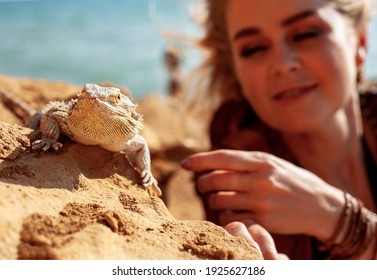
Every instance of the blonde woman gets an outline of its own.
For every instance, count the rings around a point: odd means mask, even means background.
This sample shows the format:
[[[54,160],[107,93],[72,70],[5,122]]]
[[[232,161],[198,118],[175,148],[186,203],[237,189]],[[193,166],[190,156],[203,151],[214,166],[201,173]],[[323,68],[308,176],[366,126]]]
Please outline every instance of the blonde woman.
[[[208,75],[207,90],[210,100],[221,100],[211,124],[211,136],[213,151],[193,155],[181,162],[184,168],[198,173],[197,186],[203,197],[208,219],[224,226],[233,234],[243,236],[254,246],[259,246],[265,258],[278,258],[277,252],[286,254],[290,259],[375,259],[377,244],[377,219],[375,214],[377,203],[377,90],[360,93],[359,85],[367,51],[366,25],[371,16],[372,4],[370,0],[263,0],[207,0],[208,17],[205,22],[206,35],[202,43],[209,52],[209,56],[202,69]]]

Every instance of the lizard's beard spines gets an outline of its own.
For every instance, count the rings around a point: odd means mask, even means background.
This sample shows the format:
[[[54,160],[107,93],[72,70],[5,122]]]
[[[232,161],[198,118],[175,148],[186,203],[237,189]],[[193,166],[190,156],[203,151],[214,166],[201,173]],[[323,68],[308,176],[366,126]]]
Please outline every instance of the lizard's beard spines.
[[[118,128],[119,126],[119,130],[123,132],[123,134],[129,135],[130,137],[131,138],[140,133],[144,127],[142,123],[139,121],[130,117],[126,117],[128,118],[118,118],[117,123],[120,122]]]

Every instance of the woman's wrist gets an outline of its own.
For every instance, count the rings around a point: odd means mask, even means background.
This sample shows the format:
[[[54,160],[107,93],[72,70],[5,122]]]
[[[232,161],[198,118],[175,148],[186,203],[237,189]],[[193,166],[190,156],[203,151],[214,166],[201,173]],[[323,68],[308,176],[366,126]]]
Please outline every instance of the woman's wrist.
[[[331,192],[326,193],[323,197],[325,197],[319,203],[320,207],[315,214],[316,217],[313,224],[311,222],[312,228],[309,233],[309,235],[313,236],[318,240],[322,242],[328,241],[334,238],[334,235],[340,234],[341,229],[339,224],[343,223],[346,200],[345,196],[341,190],[334,188],[330,188]]]
[[[366,259],[372,259],[376,258],[376,253],[377,215],[366,209],[361,201],[353,197],[349,193],[344,193],[344,200],[345,200],[342,211],[331,237],[325,241],[319,240],[318,245],[318,249],[327,253],[329,259],[355,259],[359,258]]]

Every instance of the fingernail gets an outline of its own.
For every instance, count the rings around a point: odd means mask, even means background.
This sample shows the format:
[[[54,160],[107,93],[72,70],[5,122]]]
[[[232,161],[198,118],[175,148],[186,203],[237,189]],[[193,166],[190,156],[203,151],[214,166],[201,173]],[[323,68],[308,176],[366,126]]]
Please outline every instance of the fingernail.
[[[191,167],[191,160],[189,158],[185,158],[185,159],[181,161],[181,167],[185,169],[190,169]]]

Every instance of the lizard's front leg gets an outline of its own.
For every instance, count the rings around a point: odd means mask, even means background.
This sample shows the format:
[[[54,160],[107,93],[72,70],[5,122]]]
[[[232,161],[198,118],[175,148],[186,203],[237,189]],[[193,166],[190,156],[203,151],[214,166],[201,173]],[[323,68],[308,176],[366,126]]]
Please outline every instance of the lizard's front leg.
[[[59,126],[59,122],[51,115],[44,115],[41,120],[40,126],[39,128],[42,134],[42,139],[34,141],[32,144],[32,148],[33,150],[42,151],[44,152],[52,148],[56,151],[60,150],[61,149],[63,145],[59,142],[57,141],[59,137],[60,131]]]
[[[160,197],[162,195],[162,191],[158,186],[158,182],[154,177],[151,172],[151,162],[150,155],[147,143],[144,138],[140,135],[136,135],[135,137],[127,141],[126,146],[126,152],[135,152],[135,161],[137,169],[140,171],[141,181],[142,185],[147,188],[150,187],[152,192]]]

